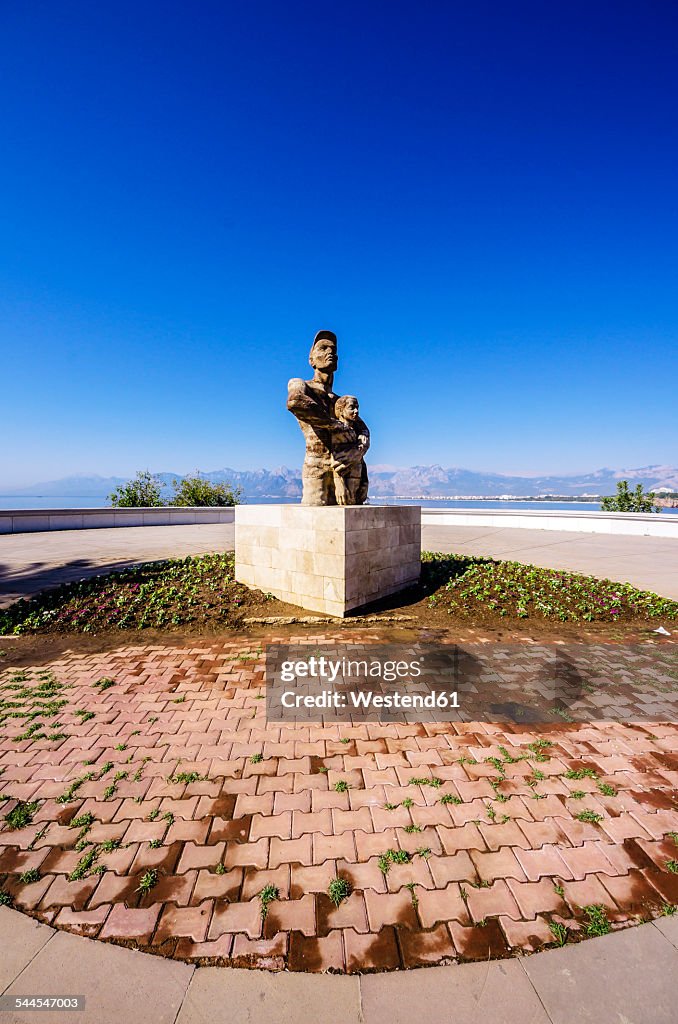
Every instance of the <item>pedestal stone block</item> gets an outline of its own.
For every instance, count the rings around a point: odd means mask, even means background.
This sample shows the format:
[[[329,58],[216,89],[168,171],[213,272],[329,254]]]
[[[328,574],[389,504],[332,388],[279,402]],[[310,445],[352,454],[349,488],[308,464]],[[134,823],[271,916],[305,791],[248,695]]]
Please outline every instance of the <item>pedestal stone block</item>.
[[[271,594],[283,601],[309,610],[338,616],[392,594],[419,581],[421,565],[421,508],[417,506],[308,506],[282,504],[278,505],[239,505],[235,511],[235,569],[237,581]]]

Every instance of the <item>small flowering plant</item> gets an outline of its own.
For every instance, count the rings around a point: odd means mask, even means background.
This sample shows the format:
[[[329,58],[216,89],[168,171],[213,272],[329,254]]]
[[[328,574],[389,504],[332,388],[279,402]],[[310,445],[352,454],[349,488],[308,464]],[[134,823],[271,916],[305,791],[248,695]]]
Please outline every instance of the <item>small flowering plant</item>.
[[[234,560],[232,554],[214,554],[199,557],[146,564],[66,585],[39,595],[28,601],[20,601],[0,612],[0,633],[71,632],[98,632],[104,629],[127,629],[160,628],[192,623],[200,625],[209,621],[227,622],[234,609],[240,605],[246,588],[234,580]]]
[[[660,616],[666,619],[678,619],[678,603],[649,592],[639,590],[631,585],[560,570],[547,569],[515,562],[462,556],[424,553],[424,565],[430,562],[440,587],[437,594],[438,604],[447,605],[448,611],[471,616],[482,608],[500,617],[554,619],[559,621],[584,622],[604,621],[611,622],[651,619]]]

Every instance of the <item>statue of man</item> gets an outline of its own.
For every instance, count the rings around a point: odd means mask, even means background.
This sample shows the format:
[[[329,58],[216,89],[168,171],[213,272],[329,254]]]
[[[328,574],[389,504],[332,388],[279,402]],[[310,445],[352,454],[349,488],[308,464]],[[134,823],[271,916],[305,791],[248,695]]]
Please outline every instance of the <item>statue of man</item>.
[[[321,330],[315,336],[309,355],[309,362],[314,371],[312,379],[307,381],[295,377],[289,381],[287,407],[297,418],[306,441],[306,452],[302,474],[303,488],[302,505],[336,505],[338,501],[335,486],[334,462],[332,457],[334,436],[345,431],[344,425],[335,417],[335,404],[338,396],[333,392],[333,378],[338,364],[336,334],[327,330]],[[362,504],[366,498],[367,482],[365,473],[365,483],[357,503]]]

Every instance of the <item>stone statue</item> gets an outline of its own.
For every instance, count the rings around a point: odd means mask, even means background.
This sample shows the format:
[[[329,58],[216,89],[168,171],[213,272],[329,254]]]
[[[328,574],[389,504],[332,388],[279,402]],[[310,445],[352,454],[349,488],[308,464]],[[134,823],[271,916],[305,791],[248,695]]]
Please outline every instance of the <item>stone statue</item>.
[[[367,493],[368,481],[364,455],[368,449],[370,441],[369,432],[364,422],[360,417],[358,400],[353,396],[345,396],[337,399],[335,403],[335,415],[342,426],[333,431],[332,442],[332,464],[336,499],[338,505],[351,505],[364,504]]]
[[[369,431],[358,415],[358,402],[351,395],[336,409],[338,397],[333,391],[333,377],[338,365],[336,334],[323,329],[316,334],[309,355],[309,362],[315,372],[309,382],[296,377],[289,381],[287,407],[297,418],[306,441],[306,452],[302,474],[303,488],[302,505],[363,504],[367,498],[368,480],[363,456],[369,445]]]

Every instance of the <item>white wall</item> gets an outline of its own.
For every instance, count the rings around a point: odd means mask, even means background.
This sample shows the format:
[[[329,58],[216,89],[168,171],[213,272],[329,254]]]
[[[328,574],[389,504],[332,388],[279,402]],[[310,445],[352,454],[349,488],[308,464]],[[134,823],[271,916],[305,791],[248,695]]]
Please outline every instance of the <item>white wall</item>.
[[[150,508],[42,509],[0,510],[0,534],[100,528],[221,523],[232,523],[234,519],[234,508],[176,507]]]
[[[443,509],[422,508],[422,525],[536,529],[678,538],[678,514],[612,513],[594,510],[590,511]],[[0,534],[132,526],[181,525],[234,522],[235,508],[193,508],[161,507],[157,508],[129,509],[42,509],[0,510]]]
[[[594,510],[586,511],[526,510],[438,509],[422,508],[422,525],[437,526],[459,526],[533,529],[614,534],[637,535],[678,538],[678,513],[619,513]]]

